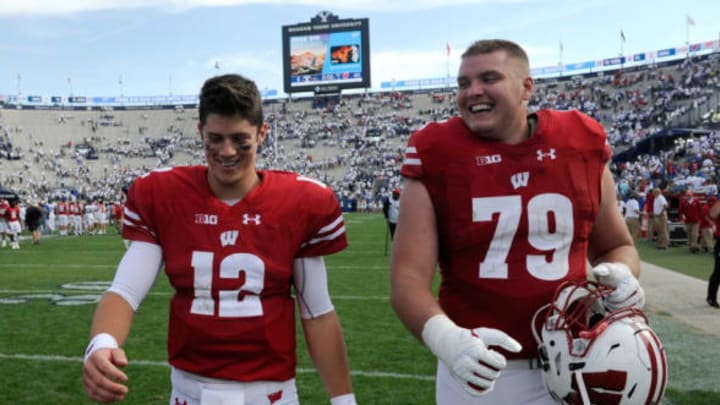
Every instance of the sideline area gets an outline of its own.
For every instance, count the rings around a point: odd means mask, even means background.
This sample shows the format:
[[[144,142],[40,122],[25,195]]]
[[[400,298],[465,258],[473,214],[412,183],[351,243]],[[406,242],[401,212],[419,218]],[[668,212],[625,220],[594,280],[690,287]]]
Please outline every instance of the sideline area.
[[[710,307],[705,301],[707,293],[707,281],[705,281],[646,262],[641,262],[640,281],[646,292],[646,308],[655,311],[668,314],[674,319],[691,326],[709,334],[720,337],[720,309]]]

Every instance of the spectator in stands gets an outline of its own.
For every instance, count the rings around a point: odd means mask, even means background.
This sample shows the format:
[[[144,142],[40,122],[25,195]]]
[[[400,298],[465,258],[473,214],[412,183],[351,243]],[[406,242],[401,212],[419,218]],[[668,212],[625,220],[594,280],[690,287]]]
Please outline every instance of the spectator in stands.
[[[662,250],[667,250],[669,243],[668,216],[668,203],[661,189],[656,187],[653,191],[653,228],[657,234],[657,239],[656,248]]]
[[[129,363],[121,346],[129,333],[133,316],[163,265],[175,291],[169,308],[168,347],[172,388],[170,404],[298,403],[296,384],[296,342],[294,305],[291,292],[294,287],[307,348],[333,405],[355,405],[342,329],[327,290],[327,275],[323,256],[343,250],[347,245],[344,222],[337,199],[329,187],[313,179],[293,173],[256,170],[257,150],[265,139],[269,127],[264,121],[260,94],[254,82],[232,73],[207,79],[200,93],[198,129],[204,146],[207,165],[187,166],[152,173],[135,179],[128,192],[123,236],[133,241],[119,265],[113,284],[99,303],[91,326],[91,341],[85,354],[84,381],[88,397],[105,403],[122,399],[128,394],[127,375],[120,370]]]
[[[391,240],[394,236],[399,214],[399,203],[401,191],[399,188],[394,188],[390,197],[383,198],[383,213],[388,225],[389,230],[391,238]]]
[[[432,123],[410,136],[401,172],[406,180],[400,200],[399,220],[393,245],[391,279],[393,308],[409,330],[437,356],[436,403],[441,404],[555,404],[542,382],[542,369],[537,363],[537,344],[529,326],[537,310],[550,301],[557,287],[566,280],[587,280],[588,259],[598,280],[611,288],[626,286],[625,292],[613,290],[614,309],[643,305],[645,295],[636,278],[639,271],[639,257],[616,204],[616,187],[607,165],[611,154],[602,125],[579,111],[541,110],[528,115],[528,103],[534,88],[526,52],[517,44],[504,40],[481,40],[471,45],[462,55],[458,76],[457,104],[459,115],[441,123]],[[438,303],[432,289],[436,266],[440,266],[441,284]]]
[[[26,209],[25,223],[28,229],[32,233],[33,244],[37,245],[40,244],[40,232],[39,227],[44,215],[43,210],[37,201],[31,203],[31,205]]]
[[[641,230],[640,217],[641,214],[638,199],[638,194],[634,191],[630,191],[628,199],[625,203],[625,221],[627,225],[629,231],[632,237],[634,242],[638,242],[637,241],[640,235]]]
[[[680,220],[684,223],[688,241],[688,246],[691,253],[695,253],[699,251],[698,245],[699,233],[699,224],[701,213],[701,203],[695,196],[692,189],[686,190],[684,198],[680,201],[679,212]]]

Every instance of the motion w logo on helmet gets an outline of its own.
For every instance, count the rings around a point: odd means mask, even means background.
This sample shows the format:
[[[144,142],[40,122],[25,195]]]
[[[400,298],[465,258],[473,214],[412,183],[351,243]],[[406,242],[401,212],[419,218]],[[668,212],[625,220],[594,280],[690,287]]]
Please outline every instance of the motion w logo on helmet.
[[[591,404],[620,405],[627,382],[627,372],[618,370],[608,370],[603,372],[574,373],[572,378],[571,387],[573,391],[569,393],[563,400],[570,405],[583,405],[584,403],[578,385],[578,376],[583,380],[579,382],[584,386],[584,390],[587,394]]]
[[[667,383],[667,361],[661,341],[648,324],[647,316],[638,308],[629,306],[608,312],[603,301],[613,290],[588,280],[575,281],[567,281],[559,285],[551,302],[539,308],[533,317],[532,326],[533,335],[537,343],[543,370],[543,382],[551,396],[559,402],[570,405],[659,405]]]

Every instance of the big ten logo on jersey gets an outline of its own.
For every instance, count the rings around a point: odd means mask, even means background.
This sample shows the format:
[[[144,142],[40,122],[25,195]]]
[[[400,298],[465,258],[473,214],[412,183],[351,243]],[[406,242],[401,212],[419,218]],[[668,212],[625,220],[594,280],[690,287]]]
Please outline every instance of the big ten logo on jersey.
[[[0,298],[0,305],[16,305],[28,303],[32,300],[45,300],[53,305],[64,306],[93,305],[99,302],[103,294],[111,285],[111,281],[89,281],[87,282],[77,282],[64,284],[59,287],[63,290],[70,291],[91,291],[97,293],[87,294],[71,294],[67,295],[60,292],[45,292],[29,293],[13,296],[9,296]]]
[[[210,225],[217,225],[218,223],[218,219],[217,215],[209,214],[196,213],[195,216],[195,224]]]
[[[478,166],[482,166],[492,164],[500,163],[502,162],[502,158],[500,154],[495,154],[493,155],[488,155],[476,156],[476,162]]]

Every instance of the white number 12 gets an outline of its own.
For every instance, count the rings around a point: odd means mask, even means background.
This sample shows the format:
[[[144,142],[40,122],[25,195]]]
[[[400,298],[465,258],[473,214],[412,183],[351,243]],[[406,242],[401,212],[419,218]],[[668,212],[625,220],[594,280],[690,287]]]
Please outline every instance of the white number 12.
[[[224,258],[220,264],[220,278],[231,279],[238,279],[242,271],[245,273],[245,282],[240,289],[232,290],[218,290],[219,303],[217,316],[222,317],[250,317],[263,315],[262,305],[260,301],[260,294],[264,286],[264,275],[265,271],[264,262],[257,256],[245,253],[235,253]],[[215,315],[215,300],[212,295],[213,261],[214,254],[210,252],[194,251],[192,257],[192,266],[194,270],[194,296],[190,312],[194,314],[211,316]],[[239,298],[241,292],[251,293]]]

